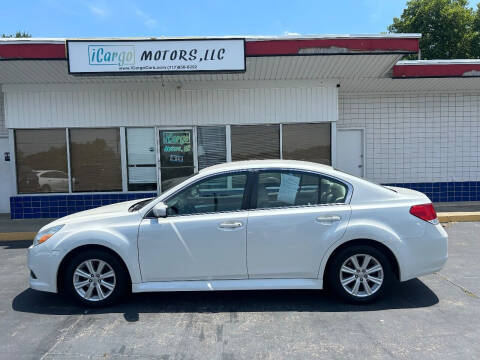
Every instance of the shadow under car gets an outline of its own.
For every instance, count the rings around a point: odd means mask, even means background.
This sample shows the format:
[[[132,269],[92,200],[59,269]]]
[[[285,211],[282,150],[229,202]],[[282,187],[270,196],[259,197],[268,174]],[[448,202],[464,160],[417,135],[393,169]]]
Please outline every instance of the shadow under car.
[[[57,294],[47,293],[26,289],[13,299],[12,306],[14,311],[40,314],[59,315],[118,313],[123,313],[126,321],[138,321],[140,313],[190,313],[249,312],[278,312],[282,311],[303,312],[350,312],[429,307],[439,303],[438,297],[420,279],[414,279],[403,283],[395,282],[383,297],[372,303],[359,305],[345,303],[331,296],[326,291],[312,290],[264,290],[193,292],[168,292],[131,294],[121,303],[117,305],[103,308],[86,308],[78,306],[68,299]]]

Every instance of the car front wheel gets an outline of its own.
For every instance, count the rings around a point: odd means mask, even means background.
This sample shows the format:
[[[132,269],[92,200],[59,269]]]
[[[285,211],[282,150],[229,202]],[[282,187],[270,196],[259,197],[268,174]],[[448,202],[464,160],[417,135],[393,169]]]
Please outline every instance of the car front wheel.
[[[67,266],[64,278],[64,287],[68,295],[81,304],[92,307],[99,307],[109,305],[115,302],[124,295],[127,289],[128,279],[126,271],[122,263],[114,256],[107,252],[99,250],[87,250],[73,257]]]
[[[360,245],[345,248],[336,255],[329,267],[327,275],[327,285],[329,289],[333,290],[336,294],[350,302],[359,303],[365,303],[370,302],[382,295],[393,279],[393,275],[388,258],[378,249],[374,247],[366,245]]]

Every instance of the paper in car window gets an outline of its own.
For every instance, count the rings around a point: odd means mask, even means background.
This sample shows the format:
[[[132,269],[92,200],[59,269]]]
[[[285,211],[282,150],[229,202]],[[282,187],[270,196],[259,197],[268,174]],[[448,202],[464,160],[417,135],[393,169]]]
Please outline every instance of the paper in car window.
[[[296,195],[299,185],[300,177],[293,175],[289,174],[285,174],[281,173],[281,182],[277,196],[277,200],[288,204],[294,204],[295,202]]]

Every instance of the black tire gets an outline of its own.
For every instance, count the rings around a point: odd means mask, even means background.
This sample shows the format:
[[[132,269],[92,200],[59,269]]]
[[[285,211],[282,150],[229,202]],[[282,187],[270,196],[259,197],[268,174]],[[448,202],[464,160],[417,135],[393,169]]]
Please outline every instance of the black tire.
[[[47,184],[46,184],[41,187],[41,191],[44,192],[48,193],[51,192],[51,187]]]
[[[69,262],[65,268],[63,279],[63,287],[65,294],[81,305],[89,307],[104,307],[118,302],[128,291],[130,283],[130,279],[128,273],[123,263],[115,256],[108,252],[100,250],[93,249],[91,250],[86,250],[74,256]],[[113,291],[103,299],[99,299],[98,292],[94,285],[92,300],[88,300],[80,295],[75,288],[74,283],[74,273],[79,265],[89,260],[93,260],[93,266],[98,265],[98,260],[105,262],[113,271],[115,276],[114,281],[115,285]],[[89,284],[82,288],[88,290]],[[108,291],[104,286],[102,289]]]
[[[382,296],[391,284],[394,278],[390,262],[385,254],[380,250],[375,247],[367,245],[353,245],[342,250],[334,255],[327,269],[326,280],[327,289],[332,291],[337,296],[351,303],[368,303],[373,301]],[[368,255],[374,258],[369,264],[374,265],[374,260],[381,264],[383,275],[383,280],[380,286],[372,294],[368,295],[367,289],[363,283],[365,280],[369,288],[372,284],[371,290],[375,287],[375,283],[373,283],[371,279],[367,281],[368,275],[364,278],[365,274],[352,274],[353,277],[357,276],[353,282],[348,284],[347,287],[353,287],[359,279],[359,288],[358,295],[354,296],[345,289],[341,282],[341,276],[347,281],[349,276],[343,276],[349,274],[345,272],[341,275],[340,271],[344,263],[354,255],[357,255],[359,260],[364,259],[363,255]],[[376,279],[382,274],[380,272],[376,272],[371,275]],[[353,268],[352,263],[348,261],[347,268]]]

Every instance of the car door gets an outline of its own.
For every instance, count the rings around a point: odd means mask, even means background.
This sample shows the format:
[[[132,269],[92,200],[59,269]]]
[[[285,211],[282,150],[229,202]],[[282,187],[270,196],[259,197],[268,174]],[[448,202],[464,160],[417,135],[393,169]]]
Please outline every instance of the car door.
[[[166,218],[153,218],[148,216],[140,223],[138,241],[140,267],[143,281],[201,280],[216,279],[243,279],[248,277],[246,266],[246,231],[248,211],[247,206],[247,171],[217,175],[200,180],[174,194],[163,202],[168,206]]]
[[[67,175],[63,172],[59,171],[52,171],[48,173],[49,180],[49,184],[52,190],[56,192],[64,192],[68,191],[68,179]]]
[[[313,173],[285,170],[267,170],[258,172],[255,177],[247,230],[247,262],[249,278],[317,278],[321,258],[330,245],[341,238],[345,231],[350,217],[351,210],[347,202],[350,193],[349,186],[337,180]]]

